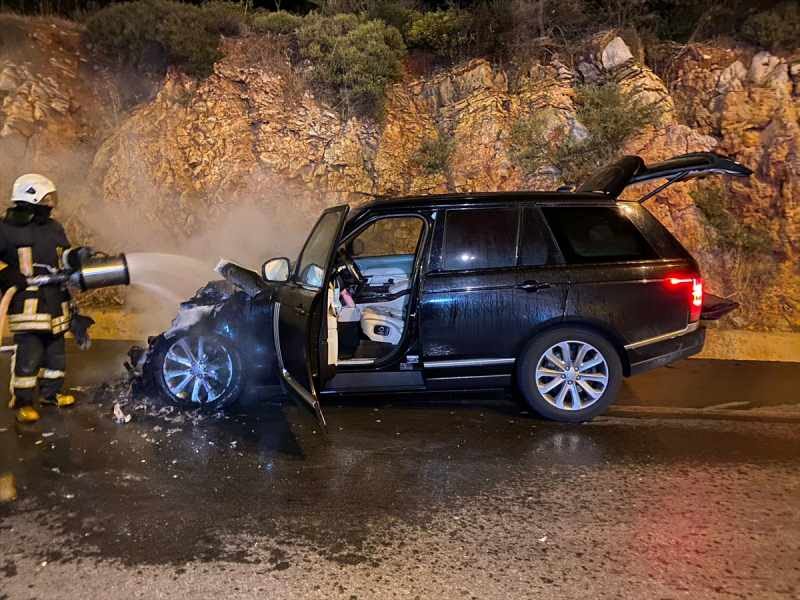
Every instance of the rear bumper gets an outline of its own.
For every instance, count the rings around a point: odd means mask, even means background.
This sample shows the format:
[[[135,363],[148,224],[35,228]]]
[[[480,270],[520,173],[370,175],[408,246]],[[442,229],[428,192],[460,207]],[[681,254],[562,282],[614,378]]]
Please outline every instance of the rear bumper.
[[[634,375],[669,364],[696,354],[702,350],[705,339],[705,328],[701,327],[695,331],[663,341],[654,343],[628,350],[628,356],[630,367],[630,375]]]

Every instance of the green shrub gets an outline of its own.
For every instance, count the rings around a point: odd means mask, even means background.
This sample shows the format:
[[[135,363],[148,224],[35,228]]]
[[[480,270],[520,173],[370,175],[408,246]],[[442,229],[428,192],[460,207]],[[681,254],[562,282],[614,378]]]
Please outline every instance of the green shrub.
[[[493,58],[499,60],[514,60],[523,62],[528,60],[529,56],[522,56],[515,51],[514,44],[514,35],[520,27],[530,26],[530,23],[524,23],[518,11],[521,4],[529,4],[529,2],[510,2],[506,0],[485,0],[474,5],[471,10],[471,17],[469,25],[469,32],[470,44],[465,50],[465,56],[479,56]]]
[[[471,31],[472,19],[470,13],[454,8],[415,14],[406,37],[408,43],[410,47],[428,50],[444,59],[455,60],[464,56],[474,38]]]
[[[800,43],[800,5],[796,2],[785,2],[775,7],[757,14],[743,23],[742,34],[745,39],[763,47],[773,50],[788,49],[795,49]]]
[[[700,185],[690,192],[695,204],[701,212],[709,225],[714,229],[718,243],[725,249],[741,251],[745,255],[763,254],[770,251],[773,245],[768,233],[761,229],[741,223],[732,211],[732,201],[725,187],[717,183],[709,185]]]
[[[173,65],[192,75],[203,76],[210,74],[214,64],[221,56],[218,50],[220,35],[219,27],[209,19],[209,14],[201,7],[165,0],[137,0],[109,6],[92,15],[87,22],[87,38],[102,53],[120,65],[128,65],[145,72],[162,71],[168,65]]]
[[[437,137],[424,140],[413,157],[412,162],[423,169],[425,173],[432,175],[438,173],[446,173],[448,169],[450,158],[454,149],[454,139],[450,136],[442,133],[438,133]]]
[[[519,119],[512,125],[511,134],[510,152],[512,160],[525,172],[531,174],[548,165],[557,165],[559,161],[557,154],[558,142],[567,135],[566,128],[560,125],[551,126],[550,114],[546,110],[532,115]]]
[[[569,126],[562,122],[552,111],[543,111],[519,120],[512,125],[510,153],[512,160],[528,174],[533,174],[545,167],[554,167],[558,169],[562,180],[572,185],[584,179],[597,168],[595,162],[602,162],[601,155],[606,156],[601,151],[600,144],[589,137],[582,139],[575,139]]]
[[[657,121],[659,114],[655,105],[642,103],[634,94],[625,92],[614,82],[600,85],[588,85],[578,88],[576,98],[578,119],[588,130],[591,138],[608,145],[612,153],[618,153],[626,139]]]
[[[402,2],[398,2],[390,0],[377,0],[370,3],[365,12],[369,19],[374,19],[381,20],[388,25],[396,28],[405,39],[415,14],[414,10]]]
[[[212,0],[201,5],[205,17],[207,21],[206,29],[211,32],[220,34],[229,37],[236,37],[242,35],[245,31],[246,27],[245,22],[245,5],[240,3],[217,0]]]
[[[256,14],[252,20],[252,27],[255,32],[263,34],[268,33],[278,35],[286,35],[294,33],[303,23],[303,17],[281,10],[274,12],[264,12]]]
[[[405,48],[400,32],[380,21],[367,19],[351,14],[339,14],[329,17],[311,13],[304,20],[297,33],[300,57],[309,61],[311,81],[332,95],[342,103],[344,108],[356,110],[365,114],[375,115],[382,109],[386,86],[390,83],[399,80],[402,75],[402,59],[405,54]]]
[[[561,122],[551,113],[544,111],[519,120],[513,125],[511,133],[511,157],[526,173],[533,173],[544,166],[551,165],[558,168],[564,181],[571,184],[578,183],[585,179],[599,167],[611,161],[619,155],[626,140],[656,121],[658,114],[655,106],[643,104],[631,94],[624,93],[616,84],[609,83],[598,86],[589,85],[578,88],[576,96],[576,118],[586,129],[586,135],[580,137],[572,134],[571,129]]]

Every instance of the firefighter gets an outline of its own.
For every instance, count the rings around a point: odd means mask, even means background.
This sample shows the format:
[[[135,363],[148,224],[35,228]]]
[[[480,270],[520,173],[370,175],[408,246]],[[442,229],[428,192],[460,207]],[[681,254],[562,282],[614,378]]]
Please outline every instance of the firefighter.
[[[51,273],[79,261],[89,250],[85,248],[71,249],[62,225],[50,216],[57,204],[58,197],[55,185],[45,177],[36,173],[20,176],[14,183],[11,200],[13,204],[0,223],[0,288],[4,292],[15,286],[16,292],[8,310],[8,323],[17,347],[12,366],[11,394],[11,408],[16,409],[16,420],[21,423],[32,423],[40,418],[34,404],[37,386],[40,394],[40,403],[62,407],[72,406],[75,402],[75,396],[61,393],[65,374],[65,334],[72,324],[73,310],[71,295],[64,285],[33,286],[28,284],[28,278]],[[88,340],[85,336],[78,342],[85,345]]]

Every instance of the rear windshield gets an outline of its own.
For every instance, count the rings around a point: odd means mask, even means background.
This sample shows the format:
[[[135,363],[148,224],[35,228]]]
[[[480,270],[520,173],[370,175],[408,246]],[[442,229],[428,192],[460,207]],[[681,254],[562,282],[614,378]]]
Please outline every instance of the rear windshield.
[[[629,220],[620,207],[544,207],[543,212],[568,264],[617,262],[654,259],[659,257],[634,224]]]

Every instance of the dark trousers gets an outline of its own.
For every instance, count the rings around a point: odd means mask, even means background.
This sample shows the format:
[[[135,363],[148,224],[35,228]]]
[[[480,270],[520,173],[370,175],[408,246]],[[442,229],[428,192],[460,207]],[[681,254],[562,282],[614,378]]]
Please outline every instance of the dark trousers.
[[[64,334],[54,335],[48,332],[26,332],[15,334],[14,338],[17,346],[14,362],[12,385],[14,397],[14,406],[18,407],[32,404],[36,396],[36,387],[38,382],[40,394],[46,398],[54,398],[63,385],[66,363]]]

